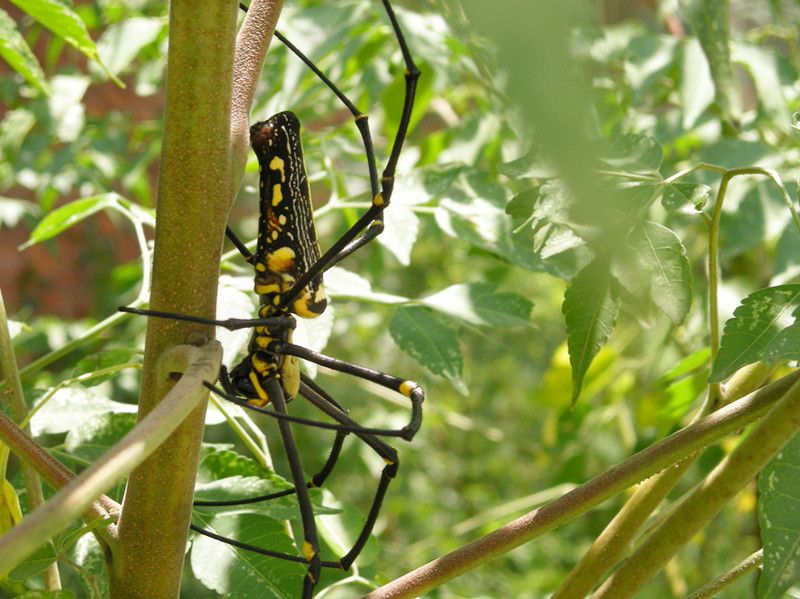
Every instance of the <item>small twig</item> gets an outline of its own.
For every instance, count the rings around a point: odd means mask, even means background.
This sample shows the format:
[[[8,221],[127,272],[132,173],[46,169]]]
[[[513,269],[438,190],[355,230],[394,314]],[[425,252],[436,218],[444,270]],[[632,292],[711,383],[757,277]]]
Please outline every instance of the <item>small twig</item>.
[[[8,383],[4,393],[9,410],[15,421],[21,423],[25,421],[28,413],[27,404],[25,400],[15,355],[13,350],[6,311],[3,298],[0,291],[0,367]],[[44,498],[40,479],[34,469],[28,463],[23,463],[22,468],[23,479],[27,494],[29,512],[33,511],[44,502]],[[57,563],[52,563],[44,572],[45,582],[47,590],[61,590],[61,583]],[[7,451],[2,454],[3,462],[0,466],[0,471],[5,478]],[[23,424],[23,428],[29,432],[29,428]]]
[[[712,597],[718,593],[724,588],[761,565],[763,561],[763,549],[759,549],[735,566],[686,597],[686,599],[705,599]]]

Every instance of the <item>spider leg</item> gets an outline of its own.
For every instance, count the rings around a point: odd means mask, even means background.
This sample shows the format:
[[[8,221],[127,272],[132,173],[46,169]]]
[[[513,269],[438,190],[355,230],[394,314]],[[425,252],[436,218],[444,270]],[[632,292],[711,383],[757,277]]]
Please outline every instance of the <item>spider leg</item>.
[[[267,327],[277,332],[295,328],[295,323],[293,318],[285,316],[277,316],[264,318],[248,319],[231,318],[223,320],[209,319],[196,316],[158,311],[153,310],[132,308],[127,307],[119,307],[118,311],[137,315],[198,323],[212,325],[221,327],[231,331],[236,330],[261,326]]]
[[[399,378],[392,375],[333,358],[294,344],[279,342],[271,343],[269,349],[277,353],[296,356],[333,370],[351,375],[377,384],[406,396],[411,401],[411,417],[408,424],[391,435],[372,432],[381,436],[397,436],[410,441],[420,428],[422,419],[422,404],[425,397],[423,389],[416,382]]]
[[[239,238],[229,226],[226,226],[226,235],[238,250],[247,263],[254,264],[254,257],[251,251],[247,247],[245,243]]]
[[[368,123],[368,115],[359,110],[331,80],[300,50],[278,31],[274,34],[283,43],[337,96],[352,114],[362,139],[369,168],[372,203],[369,209],[309,268],[282,297],[278,308],[284,308],[292,303],[312,279],[377,237],[384,229],[382,217],[384,209],[389,205],[393,191],[396,167],[403,144],[408,131],[420,72],[412,58],[404,35],[388,0],[382,0],[405,63],[405,93],[401,116],[388,161],[379,183],[373,144]],[[241,4],[243,10],[247,9]]]
[[[325,422],[289,415],[270,408],[253,405],[248,400],[222,390],[207,382],[203,382],[206,387],[221,397],[239,406],[268,416],[277,420],[281,420],[311,427],[356,434],[370,434],[378,436],[407,438],[408,434],[405,427],[401,429],[389,429],[362,427],[358,425],[353,425]]]
[[[381,440],[375,435],[363,432],[354,432],[358,437],[371,448],[383,459],[385,463],[370,509],[360,532],[352,548],[336,562],[323,561],[322,565],[328,567],[339,567],[347,571],[363,549],[371,534],[380,511],[386,492],[391,481],[396,475],[399,468],[399,460],[396,450]],[[310,379],[304,379],[301,383],[300,392],[307,400],[341,424],[359,429],[357,422],[336,407],[336,402],[323,390]]]
[[[283,419],[278,419],[278,426],[286,455],[295,489],[300,514],[304,539],[301,554],[308,564],[308,568],[304,579],[303,592],[303,599],[311,599],[313,595],[313,589],[319,579],[321,568],[316,523],[313,512],[313,507],[310,500],[301,461],[293,435],[290,421]],[[270,379],[266,384],[266,390],[277,413],[287,415],[286,403],[280,383],[275,379]]]

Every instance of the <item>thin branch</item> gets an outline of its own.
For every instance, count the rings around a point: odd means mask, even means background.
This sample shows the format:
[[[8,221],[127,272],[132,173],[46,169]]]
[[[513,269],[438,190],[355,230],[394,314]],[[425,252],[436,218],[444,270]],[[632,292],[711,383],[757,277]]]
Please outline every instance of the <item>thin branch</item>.
[[[173,372],[186,371],[164,400],[103,456],[77,477],[60,465],[54,466],[55,459],[43,459],[44,450],[30,440],[17,427],[16,432],[8,429],[9,419],[0,418],[4,440],[8,439],[19,455],[31,463],[32,456],[39,455],[35,463],[49,466],[41,471],[44,477],[61,490],[0,539],[0,577],[5,575],[40,546],[66,527],[87,510],[91,511],[95,498],[122,480],[158,448],[165,440],[207,396],[208,392],[202,383],[215,377],[220,365],[222,353],[221,345],[214,340],[203,347],[179,346],[164,356],[171,362],[165,376],[171,376]],[[94,515],[101,518],[109,516],[95,507]]]
[[[671,435],[662,441],[642,451],[549,504],[513,521],[485,536],[425,565],[364,596],[370,599],[413,598],[497,557],[578,516],[634,484],[687,457],[760,417],[776,402],[788,392],[800,377],[797,371],[727,406]]]
[[[25,422],[28,412],[28,408],[24,396],[19,372],[8,326],[8,319],[1,290],[0,292],[0,369],[4,374],[7,384],[4,391],[5,402],[14,420],[20,423]],[[28,464],[23,462],[22,469],[22,474],[27,496],[29,512],[33,511],[44,502],[44,498],[40,479],[34,469]],[[48,566],[44,573],[46,589],[51,590],[61,590],[61,585],[57,562]],[[3,462],[0,466],[0,478],[5,478],[7,453],[3,453]],[[25,426],[24,430],[29,433],[29,428]]]
[[[584,555],[576,566],[563,581],[551,599],[564,599],[587,596],[609,570],[622,559],[634,538],[643,525],[697,458],[700,454],[695,454],[641,483]],[[723,399],[726,404],[753,392],[762,385],[771,369],[762,363],[752,364],[737,371],[726,384],[723,390]],[[705,415],[700,413],[695,420],[701,419]]]
[[[795,382],[785,395],[750,433],[708,476],[648,537],[637,550],[601,587],[594,596],[598,599],[633,597],[666,563],[681,548],[745,486],[756,476],[758,472],[800,429],[800,382]],[[717,414],[728,408],[722,408]]]
[[[686,599],[706,599],[712,597],[717,594],[724,588],[761,565],[763,561],[763,549],[759,549],[735,566],[686,597]]]

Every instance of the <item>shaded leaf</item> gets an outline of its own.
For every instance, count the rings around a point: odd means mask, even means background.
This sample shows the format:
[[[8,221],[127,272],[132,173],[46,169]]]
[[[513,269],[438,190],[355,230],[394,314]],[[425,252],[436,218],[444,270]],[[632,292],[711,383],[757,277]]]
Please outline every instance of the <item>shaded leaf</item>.
[[[703,210],[708,201],[711,191],[710,187],[704,184],[682,183],[678,182],[665,185],[661,202],[665,209],[675,212],[682,212],[687,211],[691,213],[695,213]]]
[[[796,322],[780,331],[771,341],[764,351],[764,361],[768,363],[775,363],[792,360],[800,360],[800,322]]]
[[[758,514],[762,544],[764,550],[763,569],[758,581],[757,594],[758,599],[781,599],[790,587],[800,581],[800,467],[800,434],[798,434],[782,449],[760,473],[758,479],[759,500],[758,505]]]
[[[467,394],[467,389],[463,379],[463,360],[456,333],[428,308],[411,306],[398,308],[389,324],[389,332],[399,347],[418,361],[430,371],[447,379],[460,393]]]
[[[572,404],[576,402],[580,394],[584,377],[594,357],[605,343],[614,326],[617,310],[617,301],[612,297],[607,263],[601,259],[596,259],[580,271],[571,282],[565,293],[562,311],[566,322],[568,346],[573,381]]]
[[[765,359],[765,351],[780,332],[795,320],[791,316],[792,308],[796,307],[800,301],[800,285],[784,285],[760,290],[748,296],[734,312],[733,317],[726,322],[720,348],[713,365],[708,382],[715,383],[721,381],[743,366]]]

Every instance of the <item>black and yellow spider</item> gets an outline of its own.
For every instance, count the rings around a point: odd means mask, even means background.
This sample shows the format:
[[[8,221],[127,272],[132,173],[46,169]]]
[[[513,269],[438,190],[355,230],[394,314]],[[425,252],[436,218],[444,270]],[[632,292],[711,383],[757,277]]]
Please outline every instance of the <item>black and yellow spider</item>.
[[[257,246],[253,254],[229,227],[226,234],[254,270],[254,289],[261,303],[257,319],[211,320],[192,316],[127,308],[121,310],[137,314],[216,325],[230,330],[253,328],[247,355],[229,371],[223,366],[219,375],[222,388],[206,383],[215,394],[238,405],[276,418],[294,487],[272,494],[226,501],[197,501],[194,505],[217,506],[253,503],[296,494],[304,536],[299,556],[242,543],[192,525],[194,531],[246,550],[308,565],[303,587],[303,597],[311,597],[322,567],[349,569],[369,538],[389,484],[398,471],[397,451],[381,439],[396,436],[410,441],[421,426],[424,392],[418,383],[325,356],[292,343],[295,317],[317,318],[327,307],[322,274],[336,263],[377,237],[383,229],[382,215],[391,198],[398,159],[408,130],[419,74],[389,0],[382,0],[405,63],[405,95],[398,127],[384,171],[379,176],[367,117],[299,50],[277,31],[276,36],[324,82],[351,112],[363,142],[368,163],[372,202],[364,215],[322,254],[316,234],[300,136],[300,123],[292,112],[282,112],[250,127],[250,138],[260,166],[260,212]],[[386,462],[369,511],[353,547],[337,560],[321,560],[316,523],[307,488],[321,486],[336,464],[346,435],[354,434]],[[347,411],[299,368],[298,358],[381,385],[410,399],[411,416],[407,425],[398,429],[366,428],[349,417]],[[307,481],[292,431],[292,423],[336,431],[336,437],[324,467]],[[286,403],[295,396],[303,397],[331,419],[329,423],[288,415]]]

